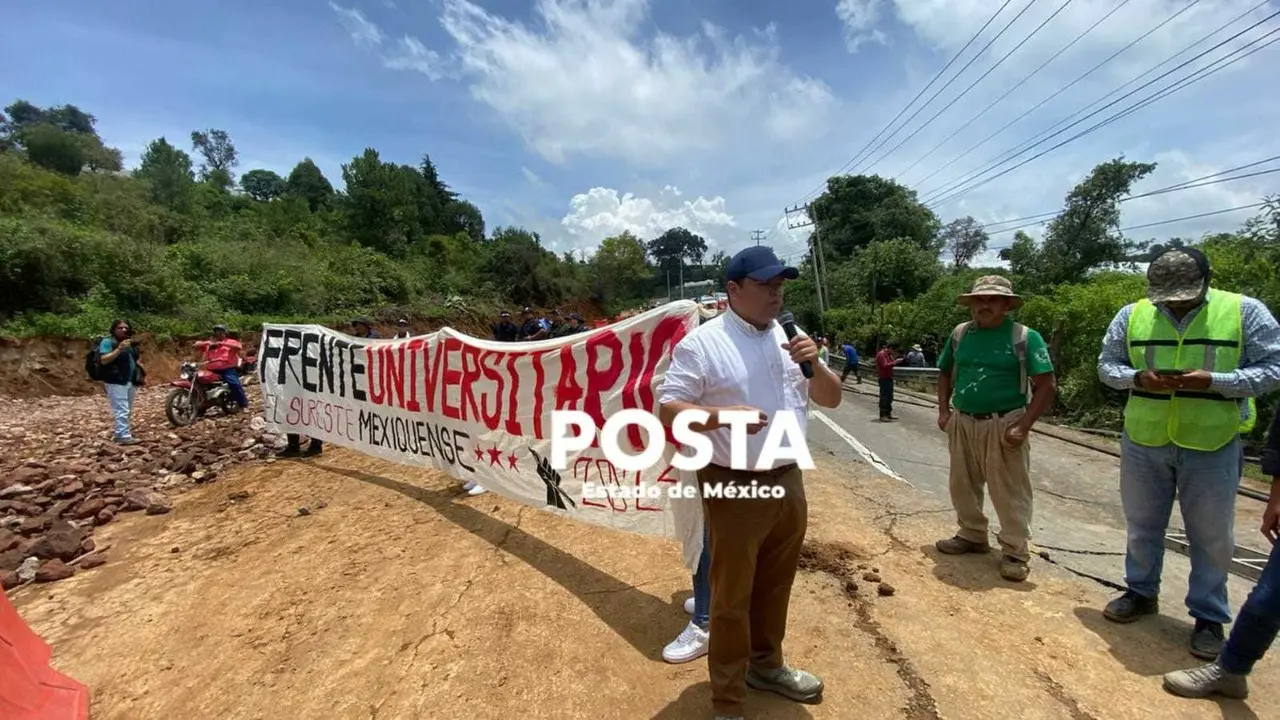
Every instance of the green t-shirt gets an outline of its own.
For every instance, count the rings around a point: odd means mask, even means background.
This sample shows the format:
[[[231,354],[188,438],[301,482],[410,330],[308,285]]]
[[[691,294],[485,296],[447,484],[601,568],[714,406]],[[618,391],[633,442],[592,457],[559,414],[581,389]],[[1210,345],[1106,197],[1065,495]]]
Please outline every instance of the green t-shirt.
[[[963,339],[956,360],[958,372],[952,394],[952,404],[957,411],[975,414],[1004,412],[1024,407],[1028,400],[1019,393],[1020,366],[1013,347],[1012,326],[1014,321],[1007,317],[1003,324],[995,328],[983,329],[974,325]],[[1041,335],[1028,327],[1027,336],[1027,378],[1053,371],[1048,349]],[[949,336],[936,364],[941,372],[951,373],[953,359],[952,341]]]

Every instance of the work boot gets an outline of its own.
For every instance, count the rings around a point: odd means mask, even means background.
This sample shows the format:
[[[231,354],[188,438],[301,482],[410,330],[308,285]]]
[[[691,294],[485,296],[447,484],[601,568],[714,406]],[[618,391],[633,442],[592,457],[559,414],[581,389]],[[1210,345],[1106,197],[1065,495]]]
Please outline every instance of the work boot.
[[[1029,574],[1029,566],[1028,562],[1006,555],[1002,557],[1000,569],[1000,574],[1003,579],[1014,582],[1020,582],[1025,580]]]
[[[1223,625],[1219,623],[1196,619],[1195,628],[1189,640],[1189,650],[1192,655],[1203,660],[1216,660],[1225,641]]]
[[[811,673],[785,666],[770,671],[760,670],[753,667],[749,668],[746,677],[747,684],[755,689],[774,692],[795,701],[803,703],[815,703],[820,700],[824,689],[822,681]]]
[[[289,445],[276,453],[276,457],[281,458],[295,458],[301,456],[301,451],[300,446],[294,445]]]
[[[1164,675],[1163,685],[1166,690],[1181,697],[1198,699],[1216,695],[1242,700],[1247,698],[1249,693],[1247,677],[1226,671],[1216,662],[1196,668],[1171,672]]]
[[[316,444],[318,443],[311,442],[301,454],[304,457],[312,457],[320,455],[323,450],[323,446]]]
[[[950,555],[975,554],[981,554],[990,551],[990,546],[985,543],[979,543],[963,538],[957,535],[951,538],[940,540],[935,543],[935,547],[939,552]]]
[[[1109,602],[1105,608],[1103,613],[1107,620],[1118,623],[1131,623],[1146,615],[1156,614],[1158,610],[1158,598],[1148,598],[1129,590],[1120,597]]]

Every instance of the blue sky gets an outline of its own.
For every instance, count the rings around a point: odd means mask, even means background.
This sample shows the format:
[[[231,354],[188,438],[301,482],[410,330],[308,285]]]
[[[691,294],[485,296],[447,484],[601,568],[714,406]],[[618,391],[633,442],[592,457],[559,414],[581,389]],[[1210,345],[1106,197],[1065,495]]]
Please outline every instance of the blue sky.
[[[847,164],[991,18],[997,0],[802,0],[787,4],[744,0],[540,0],[280,0],[269,4],[232,0],[214,5],[125,1],[72,4],[21,0],[8,9],[0,34],[0,102],[20,97],[39,104],[73,103],[99,117],[99,132],[133,164],[148,141],[162,135],[186,147],[191,129],[225,128],[240,149],[240,173],[259,166],[285,173],[302,157],[311,156],[337,185],[341,164],[371,145],[388,160],[409,163],[430,152],[448,183],[482,208],[489,226],[518,224],[539,232],[550,248],[591,250],[603,237],[628,229],[649,238],[671,225],[685,225],[731,253],[749,243],[751,230],[762,228],[782,255],[799,255],[806,231],[788,230],[782,208],[810,198],[829,174]],[[852,166],[897,178],[931,199],[937,192],[1199,41],[1195,47],[1108,99],[1113,100],[1280,9],[1254,0],[1070,0],[1013,0],[922,101],[974,56],[974,64],[884,146]],[[1160,164],[1135,190],[1144,192],[1277,155],[1279,44],[935,208],[944,221],[967,214],[989,223],[1057,210],[1065,193],[1097,163],[1118,155]],[[1126,202],[1123,224],[1136,225],[1255,203],[1280,189],[1280,173]],[[1018,158],[1025,160],[1274,29],[1276,18]],[[1178,17],[969,155],[936,172],[953,158],[1189,4]],[[1137,238],[1190,235],[1239,225],[1247,211],[1136,231]],[[996,105],[992,103],[1114,9],[1111,15]],[[1022,41],[1026,42],[969,92],[960,93]],[[1234,25],[1201,42],[1213,30],[1242,14]],[[958,96],[958,101],[926,126],[924,122]],[[992,246],[1009,243],[1008,234],[993,234]]]

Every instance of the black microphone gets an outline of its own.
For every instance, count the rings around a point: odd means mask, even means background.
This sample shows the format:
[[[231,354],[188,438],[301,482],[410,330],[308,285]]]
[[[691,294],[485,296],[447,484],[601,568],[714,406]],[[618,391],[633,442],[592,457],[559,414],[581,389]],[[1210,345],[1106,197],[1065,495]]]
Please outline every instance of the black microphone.
[[[798,333],[792,312],[784,312],[779,316],[778,321],[782,326],[789,342],[795,339]],[[806,379],[813,379],[813,370],[811,362],[806,360],[801,362],[800,366],[803,374]]]

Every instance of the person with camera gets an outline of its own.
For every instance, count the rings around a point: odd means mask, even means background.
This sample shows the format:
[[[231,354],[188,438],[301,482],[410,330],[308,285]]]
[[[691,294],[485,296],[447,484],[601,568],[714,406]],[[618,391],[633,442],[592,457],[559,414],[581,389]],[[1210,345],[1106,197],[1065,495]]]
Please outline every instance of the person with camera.
[[[110,334],[101,340],[98,347],[98,361],[101,366],[97,377],[103,382],[114,420],[113,440],[120,445],[132,445],[138,442],[132,435],[130,427],[131,414],[138,387],[142,384],[145,369],[139,361],[139,350],[133,341],[134,330],[126,320],[116,320],[112,326]]]
[[[1226,578],[1234,553],[1235,499],[1243,468],[1242,433],[1249,433],[1257,419],[1255,399],[1280,387],[1280,327],[1265,304],[1253,298],[1211,288],[1209,260],[1196,248],[1172,247],[1153,259],[1148,268],[1148,297],[1120,309],[1105,335],[1098,363],[1099,380],[1111,388],[1128,392],[1121,446],[1120,490],[1128,537],[1125,565],[1126,591],[1106,605],[1103,615],[1112,622],[1130,623],[1157,612],[1166,533],[1175,499],[1179,502],[1188,541],[1191,570],[1185,603],[1196,624],[1188,642],[1191,655],[1212,661],[1224,645],[1224,625],[1232,620]]]

